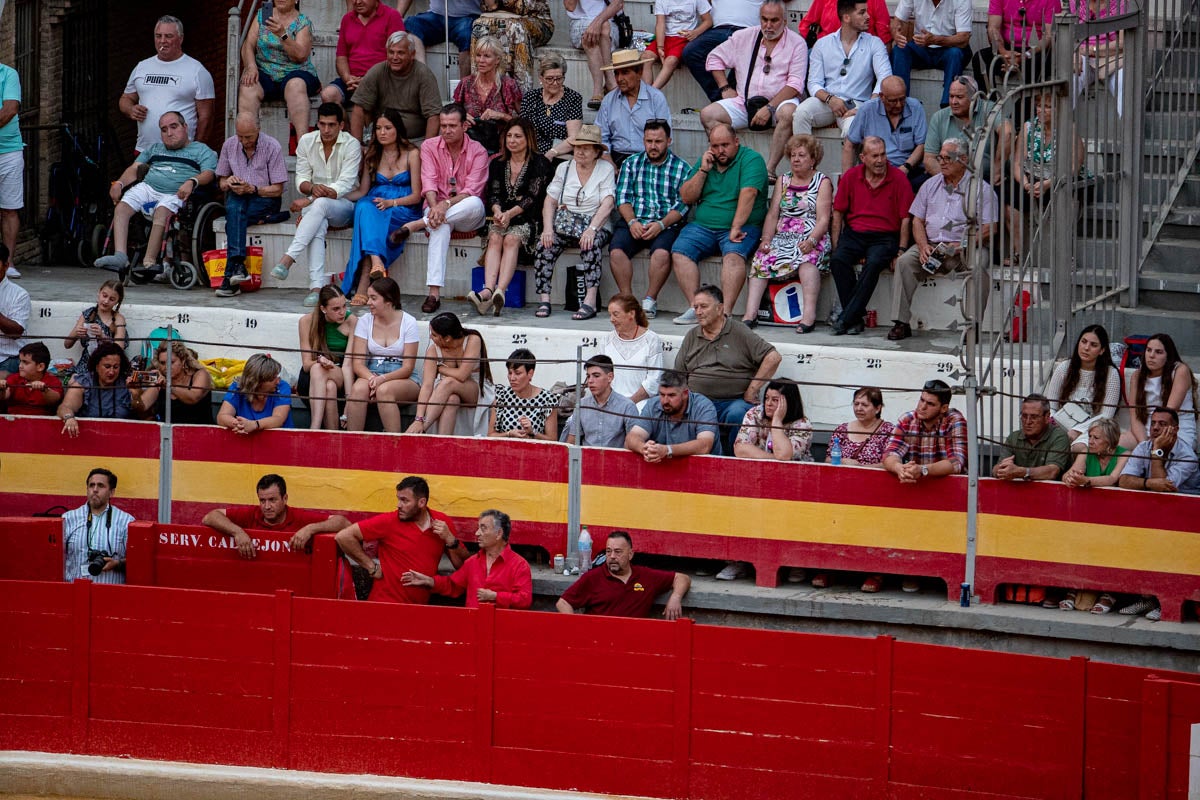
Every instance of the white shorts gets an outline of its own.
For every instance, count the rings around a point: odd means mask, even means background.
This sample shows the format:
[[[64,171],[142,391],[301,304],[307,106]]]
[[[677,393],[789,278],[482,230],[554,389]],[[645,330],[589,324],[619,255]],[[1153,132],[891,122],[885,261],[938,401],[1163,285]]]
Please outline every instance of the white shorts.
[[[591,23],[591,20],[571,19],[570,28],[570,39],[573,47],[577,49],[582,49],[582,38],[584,33]],[[612,49],[615,50],[619,48],[619,33],[615,24],[610,20],[608,24],[610,29]]]
[[[24,150],[17,151],[0,155],[0,209],[14,210],[24,208],[23,194],[24,184]]]
[[[723,99],[716,101],[726,112],[729,116],[734,129],[739,130],[748,128],[749,120],[746,111],[744,98],[738,97],[730,99]],[[776,113],[789,105],[798,106],[800,102],[795,97],[782,102],[776,109]]]
[[[128,189],[122,198],[121,202],[144,214],[152,214],[157,206],[162,206],[174,214],[181,209],[185,201],[179,198],[175,192],[160,193],[144,182],[136,184]]]

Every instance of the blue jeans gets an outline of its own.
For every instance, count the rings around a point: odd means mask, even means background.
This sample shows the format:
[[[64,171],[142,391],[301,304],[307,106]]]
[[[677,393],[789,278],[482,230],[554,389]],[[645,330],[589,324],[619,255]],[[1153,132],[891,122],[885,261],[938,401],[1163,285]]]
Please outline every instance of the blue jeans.
[[[710,398],[715,406],[720,424],[722,453],[713,452],[733,457],[733,445],[746,414],[754,405],[748,402],[742,397],[722,399]]]
[[[715,102],[721,98],[721,94],[713,77],[706,67],[706,61],[710,52],[728,39],[740,28],[730,25],[722,25],[708,30],[685,46],[683,53],[683,61],[710,101]]]
[[[848,227],[843,227],[838,244],[831,257],[830,266],[843,309],[840,321],[841,327],[848,328],[860,322],[876,287],[879,276],[890,264],[897,255],[899,247],[899,232],[877,232],[857,233]],[[855,279],[854,266],[865,257],[866,262],[859,277]]]
[[[246,248],[247,230],[251,221],[260,219],[279,211],[281,207],[281,198],[267,198],[251,195],[239,195],[229,191],[225,199],[226,217],[227,258],[246,257]]]
[[[912,69],[939,69],[944,72],[943,91],[940,103],[943,108],[948,105],[949,90],[955,78],[961,75],[970,58],[970,48],[945,47],[933,48],[918,45],[910,40],[904,47],[892,47],[892,62],[893,74],[903,79],[907,90],[910,85],[910,76]]]
[[[446,39],[447,20],[445,16],[428,11],[405,18],[405,31],[418,37],[427,47],[443,43]],[[449,17],[449,32],[451,41],[456,45],[460,53],[471,50],[471,31],[474,21],[479,17],[473,16]]]

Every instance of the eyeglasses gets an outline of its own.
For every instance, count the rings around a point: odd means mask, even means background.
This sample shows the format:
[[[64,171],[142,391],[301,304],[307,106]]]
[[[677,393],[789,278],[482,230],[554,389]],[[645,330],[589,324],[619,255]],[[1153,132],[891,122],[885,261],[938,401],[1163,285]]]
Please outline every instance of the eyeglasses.
[[[542,76],[541,81],[545,83],[557,84],[565,82],[565,76]]]
[[[851,60],[849,57],[845,57],[842,63],[842,66],[840,70],[839,75],[843,77],[847,75],[848,66],[851,64]]]

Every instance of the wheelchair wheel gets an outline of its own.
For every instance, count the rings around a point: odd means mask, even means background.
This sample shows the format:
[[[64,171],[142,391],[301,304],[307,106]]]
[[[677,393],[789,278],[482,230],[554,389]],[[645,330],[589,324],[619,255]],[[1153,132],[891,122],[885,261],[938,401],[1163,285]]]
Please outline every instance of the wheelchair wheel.
[[[189,290],[195,287],[200,281],[200,274],[198,268],[192,263],[185,261],[177,261],[168,269],[168,275],[171,285],[177,290]]]
[[[213,221],[226,215],[223,203],[212,201],[201,207],[194,217],[190,233],[190,246],[191,264],[197,268],[199,273],[203,272],[203,253],[216,248],[216,235],[213,229]]]

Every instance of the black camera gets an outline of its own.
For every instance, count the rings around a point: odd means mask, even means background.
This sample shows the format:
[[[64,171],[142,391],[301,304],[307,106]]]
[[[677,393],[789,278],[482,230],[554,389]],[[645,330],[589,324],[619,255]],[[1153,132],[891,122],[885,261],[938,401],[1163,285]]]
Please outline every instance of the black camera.
[[[95,576],[100,575],[109,559],[114,557],[109,551],[88,549],[88,571],[90,575]]]

